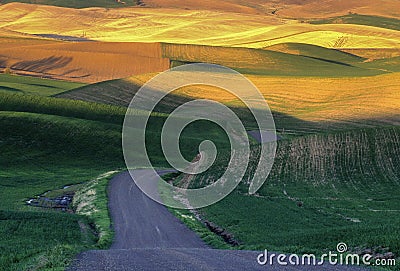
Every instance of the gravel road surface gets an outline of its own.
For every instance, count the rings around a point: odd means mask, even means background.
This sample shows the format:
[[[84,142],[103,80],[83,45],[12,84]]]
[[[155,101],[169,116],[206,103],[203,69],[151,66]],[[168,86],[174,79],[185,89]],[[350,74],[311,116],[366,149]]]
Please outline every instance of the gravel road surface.
[[[252,251],[222,250],[211,249],[193,232],[184,225],[163,206],[150,199],[136,186],[128,172],[124,172],[118,175],[111,180],[109,187],[109,206],[115,232],[115,237],[112,247],[108,250],[95,250],[84,252],[78,255],[68,270],[126,270],[161,271],[174,270],[178,271],[223,270],[235,271],[254,270],[282,270],[293,271],[298,270],[347,271],[368,270],[363,268],[342,266],[289,266],[269,265],[262,266],[257,263],[257,257],[261,252]],[[148,170],[136,170],[132,172],[135,178],[146,178],[150,176]],[[160,175],[171,171],[159,171]]]

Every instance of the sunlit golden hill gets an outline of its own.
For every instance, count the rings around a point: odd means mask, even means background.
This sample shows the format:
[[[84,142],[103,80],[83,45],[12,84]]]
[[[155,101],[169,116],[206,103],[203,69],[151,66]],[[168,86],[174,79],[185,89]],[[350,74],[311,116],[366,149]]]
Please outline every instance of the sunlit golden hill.
[[[400,94],[399,96],[400,72],[390,74],[366,77],[348,78],[289,77],[246,75],[259,88],[275,115],[275,121],[279,130],[302,132],[317,132],[319,128],[324,129],[342,129],[346,127],[362,127],[400,125],[399,120]],[[146,74],[119,80],[115,80],[89,85],[57,95],[58,97],[96,102],[124,106],[128,106],[131,99],[143,83],[151,78],[156,74]],[[226,91],[215,87],[197,85],[184,87],[176,90],[162,101],[161,112],[167,112],[192,99],[212,99],[240,109],[243,105],[237,97]]]
[[[259,48],[287,42],[306,43],[332,48],[395,48],[400,46],[400,32],[393,29],[355,24],[311,24],[292,19],[284,19],[274,15],[238,13],[219,11],[193,10],[150,8],[138,8],[132,7],[113,9],[98,8],[76,9],[15,3],[0,6],[0,30],[14,31],[21,34],[52,34],[79,37],[83,37],[100,41],[135,42],[162,42],[186,44],[194,44]]]

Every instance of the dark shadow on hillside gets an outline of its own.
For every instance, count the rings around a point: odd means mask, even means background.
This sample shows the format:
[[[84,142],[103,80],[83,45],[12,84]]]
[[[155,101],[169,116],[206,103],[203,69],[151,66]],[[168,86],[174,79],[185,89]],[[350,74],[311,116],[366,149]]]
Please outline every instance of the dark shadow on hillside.
[[[6,68],[7,66],[7,59],[0,59],[0,68]]]
[[[47,73],[52,70],[62,68],[66,66],[70,63],[72,62],[73,58],[71,57],[61,57],[51,56],[51,57],[30,61],[21,61],[16,63],[11,66],[11,69],[24,71],[28,71],[40,73]]]
[[[65,41],[78,42],[92,42],[95,41],[84,37],[80,37],[63,35],[51,34],[33,34],[36,36],[42,37],[59,40]]]

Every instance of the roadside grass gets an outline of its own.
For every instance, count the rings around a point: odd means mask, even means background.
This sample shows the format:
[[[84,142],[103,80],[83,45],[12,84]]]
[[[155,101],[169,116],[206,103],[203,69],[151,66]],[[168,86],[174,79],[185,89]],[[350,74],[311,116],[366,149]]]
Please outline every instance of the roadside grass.
[[[232,246],[228,245],[223,239],[223,238],[210,231],[206,226],[196,219],[192,213],[188,210],[184,209],[180,210],[169,208],[170,212],[172,213],[187,226],[192,230],[207,244],[212,248],[221,249],[232,249]]]
[[[211,231],[201,222],[196,217],[194,213],[190,210],[184,209],[184,204],[172,198],[169,190],[164,190],[160,184],[159,189],[158,187],[160,196],[164,203],[167,203],[176,205],[180,205],[183,209],[178,209],[172,208],[167,206],[166,208],[174,215],[183,223],[189,228],[195,232],[206,244],[213,248],[222,249],[232,249],[232,247],[225,242],[222,237],[217,235]],[[164,181],[174,185],[175,186],[180,186],[177,183],[182,175],[180,172],[174,172],[161,175],[161,176]],[[174,202],[168,202],[172,200]]]
[[[204,217],[233,234],[241,242],[240,249],[280,251],[290,253],[314,253],[319,255],[325,252],[334,251],[338,242],[345,242],[349,247],[349,252],[357,253],[365,249],[371,249],[375,254],[386,248],[400,259],[400,237],[399,224],[400,200],[397,189],[400,184],[400,162],[398,154],[400,146],[399,127],[389,127],[384,129],[366,129],[320,135],[307,136],[279,142],[274,166],[265,184],[255,195],[248,195],[248,183],[243,183],[232,193],[220,202],[199,210]],[[206,172],[207,176],[197,176],[193,185],[204,180],[215,180],[222,172]],[[248,180],[256,165],[251,164],[244,180]],[[253,147],[253,155],[257,156],[257,147]],[[389,270],[399,270],[397,266]]]
[[[349,14],[347,15],[341,16],[324,19],[310,21],[311,24],[352,24],[372,26],[396,30],[400,30],[400,20],[393,18],[384,17],[378,16],[367,15],[357,14]]]
[[[0,170],[0,210],[1,216],[0,225],[0,270],[63,270],[78,252],[96,247],[98,240],[90,228],[92,218],[76,214],[69,214],[27,206],[24,204],[27,199],[51,190],[53,194],[61,193],[60,189],[66,185],[80,184],[92,179],[104,172],[123,166],[123,162],[120,144],[120,125],[112,123],[107,117],[107,107],[102,106],[97,111],[102,113],[95,113],[96,106],[86,103],[80,103],[74,107],[75,102],[38,96],[2,93],[0,105],[1,140],[0,145],[0,160],[2,166]],[[122,116],[117,114],[118,123],[122,121]],[[16,112],[20,110],[36,112]],[[87,120],[91,118],[98,121]]]
[[[26,94],[35,94],[43,96],[49,96],[64,92],[75,88],[84,86],[86,84],[70,82],[56,80],[44,79],[33,77],[22,76],[6,74],[0,74],[0,92],[6,92]]]
[[[80,189],[78,189],[73,199],[73,206],[77,214],[83,215],[89,218],[93,223],[98,235],[96,246],[101,249],[107,249],[112,244],[113,238],[113,232],[111,228],[112,222],[109,214],[108,203],[108,196],[107,191],[109,182],[111,179],[119,171],[111,171],[97,177],[97,178],[84,184]]]

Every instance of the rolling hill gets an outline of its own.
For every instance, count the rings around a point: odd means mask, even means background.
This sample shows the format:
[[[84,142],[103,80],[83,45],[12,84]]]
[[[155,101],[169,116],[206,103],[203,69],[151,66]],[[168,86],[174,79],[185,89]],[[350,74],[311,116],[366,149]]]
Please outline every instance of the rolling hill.
[[[272,110],[280,139],[273,169],[264,186],[254,195],[248,195],[248,182],[255,167],[260,147],[255,141],[251,142],[251,161],[245,177],[235,191],[217,204],[198,210],[198,214],[233,236],[239,245],[237,249],[266,249],[291,253],[320,253],[335,249],[339,241],[349,244],[349,252],[360,253],[368,248],[375,253],[391,253],[400,261],[400,239],[399,224],[400,200],[397,187],[400,183],[400,94],[400,0],[201,0],[119,0],[22,0],[18,1],[2,0],[0,4],[0,71],[7,74],[0,74],[0,270],[62,270],[79,251],[105,247],[110,241],[99,245],[102,233],[97,222],[103,219],[110,221],[107,210],[106,181],[101,186],[103,213],[93,211],[96,217],[47,211],[24,205],[25,201],[49,191],[62,191],[65,185],[86,185],[85,192],[94,197],[99,193],[90,182],[102,173],[125,168],[121,144],[121,126],[130,100],[147,80],[171,67],[194,62],[206,62],[227,66],[244,74],[259,88]],[[253,117],[237,97],[226,91],[211,86],[198,85],[180,88],[165,97],[151,115],[146,132],[147,151],[155,167],[170,167],[163,154],[160,141],[160,130],[170,112],[183,103],[196,99],[211,99],[229,106],[239,116],[247,130],[258,129]],[[189,160],[198,155],[197,147],[204,139],[212,140],[218,148],[217,163],[205,172],[192,178],[188,186],[199,187],[214,181],[221,175],[229,157],[227,137],[219,127],[206,121],[191,123],[182,133],[179,142],[183,156]],[[182,213],[178,217],[199,223],[191,212]],[[201,224],[203,233],[215,239],[214,234]],[[132,113],[139,118],[144,111],[132,109]],[[174,172],[175,181],[185,177]],[[84,197],[80,204],[88,204]],[[135,153],[137,158],[145,153]]]
[[[249,75],[247,76],[261,91],[268,103],[272,111],[276,114],[275,119],[276,125],[281,130],[303,132],[313,132],[335,130],[352,127],[365,127],[379,125],[399,125],[399,117],[398,110],[400,99],[398,92],[400,76],[399,72],[391,74],[367,77],[343,78],[295,77],[282,77]],[[97,102],[123,106],[127,106],[133,96],[141,85],[155,75],[149,74],[130,78],[98,83],[71,90],[57,95],[59,97]],[[244,115],[249,114],[240,110],[243,105],[235,97],[223,90],[205,86],[191,86],[178,89],[164,99],[158,109],[161,112],[168,112],[180,104],[186,102],[191,99],[206,98],[223,102],[239,110],[239,114]],[[302,126],[297,123],[303,121]]]
[[[10,73],[80,82],[90,83],[127,77],[133,75],[160,72],[181,64],[196,62],[212,63],[226,66],[243,73],[250,74],[282,76],[315,76],[334,77],[367,76],[376,75],[388,72],[379,65],[374,68],[374,61],[365,65],[365,59],[346,53],[313,45],[292,43],[282,44],[262,49],[239,48],[212,46],[157,43],[128,43],[106,42],[57,42],[48,44],[25,45],[18,47],[6,47],[0,50],[0,58],[0,68]],[[392,65],[397,66],[396,61]]]
[[[398,31],[370,26],[349,24],[331,24],[315,25],[293,19],[283,19],[273,15],[244,14],[219,11],[191,10],[152,8],[133,8],[105,9],[101,8],[73,9],[58,7],[17,3],[11,3],[0,6],[0,11],[3,17],[0,23],[0,28],[26,34],[49,34],[79,37],[83,35],[87,38],[100,41],[128,42],[160,42],[186,44],[192,44],[260,48],[286,42],[301,43],[308,43],[325,47],[356,48],[398,48],[400,37]],[[60,16],[66,14],[69,16]]]

